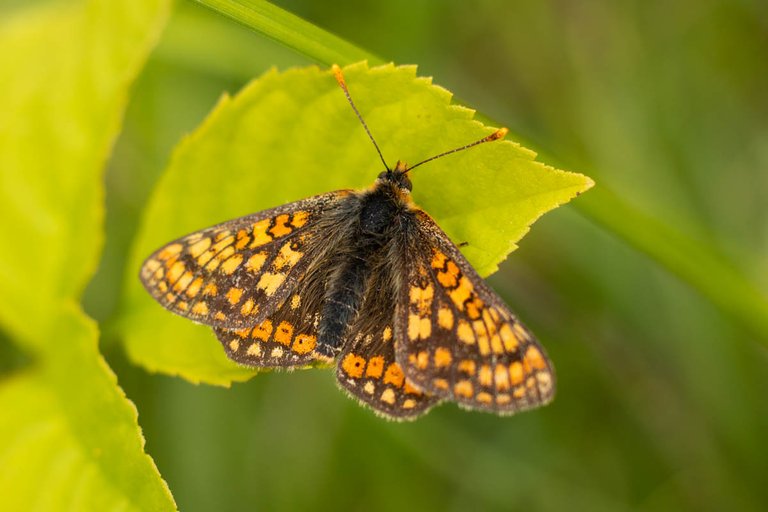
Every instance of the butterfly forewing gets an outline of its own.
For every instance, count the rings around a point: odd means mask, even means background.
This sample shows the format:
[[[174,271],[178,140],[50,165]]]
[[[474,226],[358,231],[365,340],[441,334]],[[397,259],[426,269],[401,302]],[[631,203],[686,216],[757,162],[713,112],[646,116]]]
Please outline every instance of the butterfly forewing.
[[[402,367],[396,362],[395,353],[394,323],[395,299],[390,270],[383,272],[374,273],[366,287],[366,296],[361,309],[364,313],[359,316],[349,331],[350,337],[345,344],[345,350],[339,355],[336,373],[338,382],[350,395],[373,409],[376,413],[391,419],[403,420],[417,418],[442,400],[438,397],[426,394],[414,386],[405,376]],[[383,269],[389,266],[385,263],[377,267]]]
[[[260,323],[280,305],[295,287],[296,280],[301,276],[313,260],[321,257],[322,237],[326,235],[318,228],[326,212],[337,204],[347,191],[339,191],[310,198],[223,223],[189,235],[168,244],[154,253],[144,262],[140,274],[142,283],[157,301],[172,312],[204,324],[229,329],[240,329]]]
[[[406,263],[406,283],[400,292],[401,308],[397,321],[397,360],[403,366],[406,377],[425,392],[455,401],[464,407],[500,413],[512,413],[545,404],[553,398],[555,387],[554,370],[542,347],[478,275],[440,228],[423,212],[417,212],[418,232],[409,243],[409,258]]]

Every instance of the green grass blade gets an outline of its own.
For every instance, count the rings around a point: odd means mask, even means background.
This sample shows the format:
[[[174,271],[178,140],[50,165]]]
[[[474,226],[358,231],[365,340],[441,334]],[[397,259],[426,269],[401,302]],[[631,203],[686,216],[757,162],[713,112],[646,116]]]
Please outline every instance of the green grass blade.
[[[305,55],[321,63],[329,65],[333,63],[343,65],[367,59],[372,65],[385,63],[385,61],[326,31],[268,2],[259,0],[194,0],[217,12]]]
[[[672,226],[634,207],[606,188],[599,186],[573,205],[583,214],[633,247],[643,252],[684,281],[689,283],[722,311],[755,333],[763,343],[768,343],[768,301],[758,288],[753,285],[740,270],[714,249],[712,244],[708,244],[684,233]]]

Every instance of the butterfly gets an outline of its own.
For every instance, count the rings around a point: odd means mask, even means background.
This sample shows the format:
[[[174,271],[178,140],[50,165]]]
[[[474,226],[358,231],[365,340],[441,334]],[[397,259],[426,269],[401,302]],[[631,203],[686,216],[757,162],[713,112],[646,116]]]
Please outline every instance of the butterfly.
[[[488,286],[435,221],[412,201],[409,173],[425,162],[505,137],[504,127],[475,142],[440,154],[409,167],[403,161],[390,168],[353,101],[340,68],[333,65],[332,72],[385,166],[372,187],[364,190],[341,190],[315,196],[219,224],[170,242],[145,259],[139,276],[150,295],[169,311],[212,327],[229,359],[252,368],[299,368],[319,364],[334,365],[339,387],[381,416],[396,420],[414,419],[442,401],[452,401],[465,408],[506,415],[550,403],[556,390],[553,366],[538,341]]]

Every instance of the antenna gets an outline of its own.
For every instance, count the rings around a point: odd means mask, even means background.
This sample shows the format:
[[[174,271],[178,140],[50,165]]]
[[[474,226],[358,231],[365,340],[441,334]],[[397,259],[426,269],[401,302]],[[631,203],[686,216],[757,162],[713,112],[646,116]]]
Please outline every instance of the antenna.
[[[382,162],[387,170],[391,170],[390,169],[385,160],[378,145],[372,135],[368,127],[353,101],[347,87],[341,68],[337,65],[333,63],[331,69],[339,85],[342,89],[349,103],[360,121],[373,144]]]
[[[367,125],[359,112],[352,99],[346,84],[341,68],[337,65],[333,64],[331,69],[339,85],[342,89],[349,103],[360,121],[373,144],[382,162],[387,170],[391,170],[387,164],[378,145],[372,135]],[[436,155],[405,169],[401,168],[400,162],[398,162],[398,170],[402,170],[403,174],[411,171],[417,167],[426,163],[450,154],[465,150],[483,143],[494,141],[505,137],[509,130],[503,127],[483,138],[474,142]]]
[[[461,147],[456,148],[439,154],[422,161],[406,169],[405,172],[409,172],[421,165],[447,155],[471,148],[480,144],[497,140],[503,138],[508,132],[508,128],[500,128],[493,133],[479,140]]]

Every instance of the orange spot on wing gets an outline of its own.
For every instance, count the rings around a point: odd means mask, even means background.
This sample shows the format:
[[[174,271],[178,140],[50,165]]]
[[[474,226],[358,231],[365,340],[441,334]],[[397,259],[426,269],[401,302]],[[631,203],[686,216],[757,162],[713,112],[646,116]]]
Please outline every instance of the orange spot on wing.
[[[183,262],[177,261],[169,269],[167,275],[167,280],[169,284],[175,283],[180,277],[184,272],[186,267]]]
[[[461,342],[468,344],[475,344],[476,342],[475,334],[472,328],[469,323],[463,320],[460,320],[457,329],[457,336]]]
[[[251,336],[254,338],[259,339],[263,341],[269,340],[273,330],[273,326],[271,321],[268,319],[260,324],[254,327]]]
[[[230,235],[231,231],[226,229],[223,229],[215,234],[214,239],[216,242],[220,241],[224,239]]]
[[[209,311],[209,310],[208,306],[206,302],[200,301],[202,302],[197,302],[192,308],[192,313],[193,313],[197,315],[207,315]]]
[[[230,246],[234,241],[234,236],[230,235],[223,238],[212,246],[211,250],[218,255],[222,251]],[[220,233],[218,237],[217,235],[217,240],[219,240],[219,236],[221,235]]]
[[[422,288],[415,286],[410,289],[410,303],[415,306],[420,315],[425,316],[429,314],[434,295],[434,287],[429,284],[426,288]]]
[[[417,340],[419,335],[420,319],[418,315],[414,314],[410,314],[408,320],[408,338],[411,340]]]
[[[478,374],[478,381],[482,386],[486,387],[490,387],[492,384],[493,375],[490,366],[485,364],[480,367]]]
[[[346,355],[342,361],[341,367],[345,373],[351,377],[356,379],[361,377],[363,373],[365,365],[365,360],[364,358],[351,353]]]
[[[190,283],[190,284],[187,288],[185,294],[191,298],[195,297],[199,292],[203,284],[203,280],[200,276]]]
[[[524,374],[522,364],[519,362],[512,362],[509,368],[510,382],[512,386],[516,386],[520,384],[523,380]]]
[[[476,363],[469,359],[465,359],[460,361],[458,365],[458,370],[470,376],[474,375],[476,368]]]
[[[368,364],[366,370],[366,377],[376,378],[377,379],[381,377],[383,373],[384,358],[381,356],[374,356],[369,359]]]
[[[228,260],[235,252],[235,248],[231,245],[226,247],[220,252],[216,256],[216,262],[220,264]],[[209,265],[210,266],[210,262]]]
[[[381,400],[386,403],[390,405],[393,405],[395,401],[395,395],[394,390],[390,389],[392,388],[387,388],[382,392],[381,396]]]
[[[446,288],[452,288],[456,287],[460,283],[459,279],[461,275],[460,271],[457,265],[452,261],[448,260],[445,264],[446,270],[437,274],[437,278],[441,285]]]
[[[296,213],[295,211],[291,220],[291,225],[296,228],[301,227],[305,225],[309,217],[309,213],[305,211],[297,211]]]
[[[419,369],[423,370],[427,368],[429,364],[429,354],[425,351],[421,351],[417,354],[415,364]]]
[[[310,352],[315,349],[316,343],[316,337],[312,335],[304,334],[298,334],[295,339],[292,346],[293,351],[299,354],[305,354]]]
[[[252,226],[252,231],[253,241],[249,247],[252,248],[258,247],[272,241],[273,237],[266,233],[267,227],[268,229],[270,223],[269,219],[264,219],[257,222]]]
[[[454,386],[454,392],[456,395],[468,398],[472,397],[474,390],[472,383],[468,380],[462,380],[457,382]]]
[[[241,288],[231,287],[226,294],[227,299],[233,306],[238,304],[243,294],[243,290]]]
[[[432,268],[438,269],[442,269],[445,264],[447,257],[443,252],[435,251],[431,263]]]
[[[404,387],[404,392],[407,394],[414,394],[419,395],[423,394],[421,390],[417,388],[412,385],[406,379]]]
[[[505,322],[500,329],[499,332],[505,350],[510,353],[516,351],[519,343],[517,338],[515,334],[510,326],[510,324]]]
[[[534,346],[530,346],[527,350],[525,356],[525,361],[529,363],[531,367],[538,370],[542,370],[546,368],[546,363],[541,352]]]
[[[504,354],[504,348],[502,344],[500,336],[497,334],[493,334],[490,341],[492,351],[496,354]]]
[[[263,290],[268,297],[273,295],[284,281],[286,277],[286,273],[277,273],[265,272],[261,277],[256,287]]]
[[[492,402],[492,395],[486,392],[481,392],[477,394],[476,399],[479,402],[484,404],[488,404]]]
[[[472,299],[465,303],[465,307],[468,315],[470,319],[478,319],[486,310],[483,301],[478,298],[473,292],[471,298]],[[493,321],[488,326],[494,326]]]
[[[459,282],[458,287],[450,291],[449,295],[455,306],[462,312],[465,308],[465,303],[472,295],[473,291],[473,287],[470,281],[466,277],[462,277]]]
[[[177,255],[182,251],[183,247],[181,244],[176,243],[169,245],[164,248],[158,253],[157,257],[162,260],[166,260],[172,256]]]
[[[452,311],[448,308],[443,307],[438,310],[437,320],[438,318],[438,325],[442,328],[448,330],[452,329],[454,321],[454,317]]]
[[[473,324],[474,331],[477,339],[478,347],[480,354],[484,356],[490,354],[490,347],[488,335],[485,326],[484,322],[481,320],[475,320]]]
[[[448,348],[442,347],[438,347],[434,353],[434,363],[437,368],[448,367],[451,363],[453,358],[451,352]]]
[[[446,272],[441,272],[437,274],[437,278],[440,284],[445,288],[451,289],[457,286],[458,283],[457,276]]]
[[[286,346],[290,345],[293,335],[293,325],[286,321],[282,321],[278,326],[275,331],[274,336],[275,341],[282,344]]]
[[[225,274],[229,275],[233,274],[243,261],[243,256],[239,254],[235,254],[222,263],[221,269]]]
[[[447,380],[443,378],[434,378],[432,382],[435,387],[439,389],[446,390],[447,390],[449,386]]]
[[[254,308],[254,301],[251,299],[247,299],[243,304],[241,308],[241,314],[245,316],[246,316],[251,314]]]
[[[264,252],[260,252],[253,255],[247,260],[246,265],[247,270],[253,273],[257,273],[262,268],[268,256]]]
[[[176,282],[173,287],[173,289],[179,292],[186,289],[188,285],[192,282],[194,276],[192,272],[186,271],[182,275]]]
[[[385,373],[383,381],[386,384],[391,384],[397,387],[401,387],[404,381],[404,377],[401,367],[396,363],[391,363],[388,367]]]
[[[238,250],[243,250],[250,242],[251,238],[247,231],[242,229],[237,232],[236,238],[237,236],[237,241],[234,247]]]
[[[497,390],[503,391],[509,389],[508,371],[506,367],[501,364],[497,364],[494,373],[494,379]]]
[[[211,239],[206,237],[190,246],[188,250],[189,254],[194,258],[197,258],[203,254],[211,245]]]
[[[286,242],[280,249],[272,264],[272,267],[277,270],[281,270],[285,267],[294,267],[302,257],[303,253],[292,249],[290,242]]]
[[[274,222],[274,226],[269,229],[269,233],[275,238],[278,238],[289,234],[294,230],[286,224],[289,222],[289,215],[285,214],[281,214],[276,217]]]

